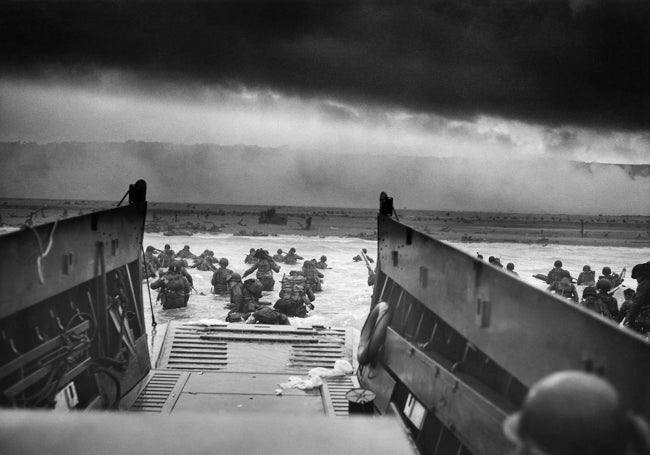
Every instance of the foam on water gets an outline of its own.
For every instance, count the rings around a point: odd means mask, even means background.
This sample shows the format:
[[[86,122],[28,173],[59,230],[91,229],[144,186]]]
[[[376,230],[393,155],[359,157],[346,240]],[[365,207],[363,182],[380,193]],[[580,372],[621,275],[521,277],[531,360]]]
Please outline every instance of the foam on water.
[[[249,266],[244,263],[244,258],[251,248],[265,248],[273,255],[279,247],[286,252],[293,246],[306,260],[326,255],[330,269],[320,271],[325,275],[322,292],[316,294],[315,308],[306,319],[291,318],[292,325],[305,325],[320,324],[327,326],[361,328],[368,312],[372,290],[366,283],[368,274],[364,262],[355,262],[351,259],[363,248],[367,249],[370,257],[377,258],[377,242],[355,238],[288,236],[254,237],[223,235],[166,236],[159,234],[147,233],[144,239],[144,246],[151,245],[161,249],[168,242],[176,252],[188,244],[194,254],[199,254],[206,249],[214,250],[215,256],[228,258],[230,262],[229,268],[242,274]],[[564,266],[575,278],[586,263],[599,275],[602,267],[609,266],[615,273],[627,266],[628,277],[624,284],[636,288],[636,282],[629,277],[632,265],[650,260],[650,248],[602,247],[505,243],[451,243],[455,247],[474,256],[478,250],[486,260],[490,256],[500,257],[503,265],[512,261],[521,279],[539,288],[546,288],[545,284],[531,275],[540,273],[545,274],[552,268],[554,260],[561,259]],[[202,320],[223,320],[228,312],[224,307],[228,299],[210,294],[212,272],[189,269],[194,279],[194,285],[199,294],[193,293],[187,308],[163,311],[161,305],[155,302],[157,291],[151,291],[154,306],[154,314],[158,324],[173,319]],[[265,292],[262,300],[276,302],[278,295],[282,274],[294,269],[300,269],[300,264],[292,266],[281,264],[281,272],[276,275],[275,291]],[[143,295],[148,306],[147,284],[143,281]],[[619,304],[623,301],[621,289],[616,294]],[[146,312],[149,328],[151,319],[150,310]]]

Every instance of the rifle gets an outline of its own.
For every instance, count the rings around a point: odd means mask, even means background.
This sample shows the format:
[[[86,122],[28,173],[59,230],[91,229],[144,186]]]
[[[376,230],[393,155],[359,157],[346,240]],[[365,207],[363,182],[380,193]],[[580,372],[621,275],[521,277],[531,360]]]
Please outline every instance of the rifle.
[[[366,254],[362,251],[361,250],[361,255],[364,260],[365,263],[368,271],[368,285],[374,285],[375,279],[375,273],[371,267],[367,257],[366,258]]]
[[[547,275],[541,274],[533,274],[532,277],[540,280],[546,282],[547,278]],[[574,284],[578,281],[575,278],[571,277],[571,279],[570,279],[572,284]]]
[[[623,267],[621,273],[617,275],[615,274],[619,283],[618,285],[609,291],[608,290],[608,295],[613,295],[618,289],[622,288],[626,288],[628,286],[623,285],[624,278],[626,273],[626,267]]]

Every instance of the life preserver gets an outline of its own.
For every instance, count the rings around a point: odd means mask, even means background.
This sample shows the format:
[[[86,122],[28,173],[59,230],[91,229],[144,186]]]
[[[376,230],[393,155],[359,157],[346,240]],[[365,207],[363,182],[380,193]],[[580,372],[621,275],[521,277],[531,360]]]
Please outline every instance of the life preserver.
[[[387,329],[390,319],[389,307],[388,303],[381,301],[371,311],[365,322],[360,335],[360,339],[357,351],[357,359],[361,365],[365,365],[374,361],[385,338]]]

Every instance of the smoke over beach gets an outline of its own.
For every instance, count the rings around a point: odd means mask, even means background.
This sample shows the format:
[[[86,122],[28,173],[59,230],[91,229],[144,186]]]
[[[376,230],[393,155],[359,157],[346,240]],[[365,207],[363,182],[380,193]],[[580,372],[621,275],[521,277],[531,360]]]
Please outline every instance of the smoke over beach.
[[[54,193],[66,198],[103,199],[138,178],[148,180],[152,201],[241,204],[296,205],[331,207],[375,207],[378,192],[384,190],[395,196],[400,205],[418,209],[504,211],[527,213],[628,214],[645,214],[650,212],[650,166],[624,166],[541,160],[504,160],[356,155],[352,154],[318,154],[258,147],[201,145],[191,146],[158,143],[128,142],[120,143],[0,144],[0,156],[14,164],[13,168],[3,170],[0,194],[6,197],[27,197],[42,198]]]

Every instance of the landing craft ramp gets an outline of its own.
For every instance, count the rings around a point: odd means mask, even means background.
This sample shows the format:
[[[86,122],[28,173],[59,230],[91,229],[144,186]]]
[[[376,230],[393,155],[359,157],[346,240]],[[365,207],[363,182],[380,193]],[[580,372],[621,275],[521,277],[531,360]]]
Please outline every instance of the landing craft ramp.
[[[327,328],[319,326],[305,327],[234,324],[211,324],[171,321],[168,325],[155,368],[123,405],[132,411],[154,413],[166,413],[192,411],[205,411],[221,413],[244,412],[277,412],[298,415],[321,415],[348,416],[348,403],[345,397],[347,391],[358,386],[357,378],[352,375],[323,379],[323,387],[310,390],[287,388],[279,392],[280,384],[288,382],[291,375],[306,379],[310,369],[318,367],[332,369],[339,358],[352,363],[353,353],[351,330]]]

